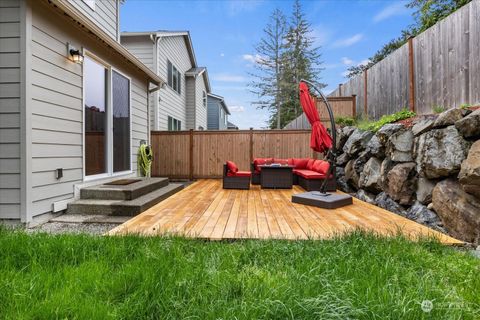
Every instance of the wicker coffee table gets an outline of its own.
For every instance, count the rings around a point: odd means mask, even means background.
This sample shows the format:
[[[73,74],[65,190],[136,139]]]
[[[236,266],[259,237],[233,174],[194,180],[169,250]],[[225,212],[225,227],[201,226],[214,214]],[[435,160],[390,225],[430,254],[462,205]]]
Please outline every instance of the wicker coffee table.
[[[261,165],[261,175],[260,179],[262,188],[285,189],[291,189],[293,182],[293,174],[292,169],[293,171],[294,166],[283,166]]]

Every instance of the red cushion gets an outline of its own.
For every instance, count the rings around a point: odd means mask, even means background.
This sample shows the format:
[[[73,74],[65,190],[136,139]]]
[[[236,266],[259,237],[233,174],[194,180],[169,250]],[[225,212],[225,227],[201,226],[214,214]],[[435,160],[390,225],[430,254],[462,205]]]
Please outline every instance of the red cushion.
[[[275,163],[283,165],[288,165],[289,163],[288,159],[286,159],[274,158],[273,161],[273,163]]]
[[[254,163],[254,167],[256,171],[260,171],[261,169],[261,168],[257,166],[261,165],[265,165],[270,164],[273,162],[273,158],[255,158],[253,162]]]
[[[235,173],[229,172],[228,171],[227,176],[244,177],[249,177],[251,176],[251,172],[249,171],[238,171]]]
[[[238,168],[235,163],[231,161],[227,161],[226,163],[227,167],[230,172],[234,173],[238,172]]]
[[[300,176],[307,179],[323,179],[327,176],[311,170],[295,170],[295,173]]]
[[[307,170],[313,170],[313,165],[315,160],[313,159],[308,159],[308,161],[306,167]]]
[[[329,167],[329,163],[327,161],[319,160],[315,160],[314,164],[313,165],[313,171],[315,171],[321,174],[326,175],[328,171]]]
[[[309,159],[307,158],[294,158],[292,159],[293,165],[294,165],[296,169],[306,169],[307,164]]]

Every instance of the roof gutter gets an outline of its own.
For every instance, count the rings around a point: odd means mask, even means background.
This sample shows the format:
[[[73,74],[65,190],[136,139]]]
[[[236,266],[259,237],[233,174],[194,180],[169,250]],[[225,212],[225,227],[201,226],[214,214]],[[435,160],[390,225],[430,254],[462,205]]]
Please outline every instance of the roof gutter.
[[[73,19],[81,23],[81,25],[90,31],[101,40],[130,62],[141,71],[146,74],[151,82],[158,86],[160,86],[166,82],[145,65],[117,41],[109,36],[94,23],[81,13],[70,3],[66,0],[48,0],[54,5],[63,11]]]

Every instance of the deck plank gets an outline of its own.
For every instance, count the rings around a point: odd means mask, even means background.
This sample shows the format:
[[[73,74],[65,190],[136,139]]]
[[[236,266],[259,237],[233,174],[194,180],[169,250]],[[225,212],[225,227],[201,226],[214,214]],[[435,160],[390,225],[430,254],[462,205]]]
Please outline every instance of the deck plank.
[[[295,186],[290,190],[266,190],[254,185],[250,190],[223,190],[221,180],[199,180],[181,191],[110,231],[108,235],[138,234],[143,235],[163,235],[170,234],[215,240],[251,238],[266,239],[270,238],[277,239],[325,239],[357,229],[369,230],[382,235],[393,236],[400,232],[413,240],[423,236],[435,236],[443,243],[451,245],[461,245],[463,242],[448,236],[388,211],[354,198],[352,205],[332,210],[292,203],[291,196],[296,193],[304,192],[301,187]]]

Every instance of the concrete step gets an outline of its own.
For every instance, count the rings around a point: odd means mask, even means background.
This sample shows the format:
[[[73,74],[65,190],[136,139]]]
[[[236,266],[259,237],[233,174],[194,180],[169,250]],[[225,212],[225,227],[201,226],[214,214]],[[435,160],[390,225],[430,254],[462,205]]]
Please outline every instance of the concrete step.
[[[168,178],[134,178],[140,181],[126,185],[98,185],[90,187],[85,187],[80,190],[80,198],[83,199],[115,200],[132,200],[140,197],[150,192],[166,186],[170,183]]]
[[[81,199],[68,204],[67,214],[81,214],[102,215],[125,216],[135,216],[174,194],[184,188],[184,184],[174,183],[167,184],[168,185],[143,195],[132,200],[90,199]]]

